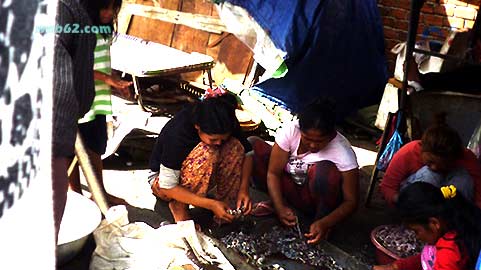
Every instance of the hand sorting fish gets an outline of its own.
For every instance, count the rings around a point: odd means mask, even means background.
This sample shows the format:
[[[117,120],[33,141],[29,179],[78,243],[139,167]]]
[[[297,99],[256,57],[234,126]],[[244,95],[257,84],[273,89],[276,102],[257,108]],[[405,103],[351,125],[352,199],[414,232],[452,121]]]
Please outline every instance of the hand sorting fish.
[[[260,236],[246,233],[239,231],[231,232],[220,240],[229,248],[233,248],[238,252],[247,257],[249,262],[260,269],[281,269],[283,267],[266,264],[267,257],[276,254],[282,254],[287,258],[307,264],[331,270],[340,270],[342,269],[331,256],[327,255],[324,251],[313,246],[308,245],[303,237],[299,227],[297,229],[275,226],[269,231]]]
[[[298,217],[296,215],[296,227],[299,237],[299,239],[302,239],[303,237],[302,233],[300,228],[299,221]]]
[[[232,215],[236,217],[236,218],[241,216],[243,212],[242,209],[229,209],[231,210],[227,210],[227,213]]]
[[[237,218],[235,219],[242,217],[244,213],[244,209],[245,209],[243,205],[239,208],[235,209],[231,209],[227,210],[227,213],[234,216],[234,218]]]

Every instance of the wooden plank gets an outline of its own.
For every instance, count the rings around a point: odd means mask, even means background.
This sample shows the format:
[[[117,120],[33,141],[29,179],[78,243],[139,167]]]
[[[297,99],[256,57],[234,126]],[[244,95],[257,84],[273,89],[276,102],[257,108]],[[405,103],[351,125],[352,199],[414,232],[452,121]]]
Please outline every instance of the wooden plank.
[[[220,36],[211,33],[209,41],[209,45],[206,51],[206,54],[213,56],[216,62],[213,72],[214,81],[221,83],[225,78],[229,78],[240,81],[243,81],[246,75],[252,67],[253,62],[253,54],[249,48],[236,37],[232,34],[222,39],[218,45],[213,46]],[[211,16],[215,17],[219,17],[216,6],[212,4]]]
[[[124,6],[122,6],[117,17],[117,32],[124,34],[127,34],[131,22],[132,16],[133,15],[129,13],[125,10]]]
[[[215,84],[221,83],[225,78],[229,78],[242,81],[246,73],[251,66],[252,52],[239,40],[235,36],[231,35],[221,40],[216,46],[208,47],[220,39],[221,34],[203,31],[183,25],[170,23],[169,22],[133,15],[128,32],[128,34],[176,48],[188,52],[194,51],[206,54],[212,56],[216,63],[212,71]],[[218,15],[215,6],[211,2],[203,0],[158,0],[161,8],[192,14],[196,16],[209,16],[218,19]],[[195,81],[198,83],[207,83],[207,76],[201,72],[184,73],[182,76],[184,80]],[[152,1],[137,0],[136,4],[147,4],[151,5]],[[131,3],[135,0],[124,0],[124,6],[126,2]]]
[[[175,24],[182,24],[190,27],[196,29],[208,32],[219,33],[227,31],[227,29],[220,19],[200,13],[194,13],[182,11],[173,10],[165,8],[134,4],[127,4],[124,9],[126,13],[149,18],[156,19]],[[199,11],[203,9],[202,6],[208,6],[211,10],[211,3],[198,1],[194,5],[195,9],[192,11]],[[183,1],[184,3],[190,1]]]
[[[156,20],[138,16],[133,16],[130,28],[128,34],[147,40],[159,43],[165,45],[170,46],[174,27],[174,25],[169,23],[163,22]]]
[[[402,82],[393,77],[388,79],[388,83],[392,84],[395,87],[401,89],[402,87]]]
[[[177,24],[174,30],[174,36],[173,38],[172,47],[176,48],[183,51],[190,52],[194,52],[205,53],[209,38],[209,32],[204,31],[181,24]],[[181,11],[183,12],[187,12],[199,14],[199,16],[206,15],[210,15],[212,7],[211,3],[202,1],[194,0],[182,0]]]
[[[250,68],[253,55],[250,49],[233,35],[231,34],[224,38],[218,46],[217,60],[217,64],[214,68],[214,80],[221,82],[224,78],[228,77],[237,80],[243,81],[246,73]]]
[[[212,5],[211,14],[211,16],[215,18],[219,18],[220,19],[219,15],[217,11],[216,5]]]
[[[197,52],[205,54],[209,39],[210,33],[208,32],[193,28],[183,24],[177,24],[174,30],[174,34],[171,47],[187,52]],[[198,16],[210,16],[213,4],[207,1],[191,0],[183,0],[182,2],[180,11],[186,13],[194,13]],[[206,74],[204,76],[202,72],[194,72],[192,73],[187,73],[182,75],[182,78],[186,80],[207,83]]]
[[[151,41],[159,43],[164,45],[171,46],[174,28],[174,24],[158,20],[140,16],[133,15],[131,21],[129,30],[127,33],[134,36]],[[180,0],[169,0],[167,1],[163,1],[160,3],[162,8],[177,9],[180,7]],[[138,0],[137,3],[144,3],[153,4],[149,1]]]

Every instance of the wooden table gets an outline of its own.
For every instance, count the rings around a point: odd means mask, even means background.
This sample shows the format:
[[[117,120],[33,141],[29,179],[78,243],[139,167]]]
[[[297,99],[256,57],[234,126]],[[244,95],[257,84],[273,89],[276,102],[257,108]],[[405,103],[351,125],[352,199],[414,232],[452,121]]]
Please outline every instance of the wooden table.
[[[139,83],[139,78],[144,77],[152,77],[165,76],[197,71],[204,71],[208,74],[209,85],[212,89],[212,77],[211,70],[214,65],[214,59],[210,56],[195,52],[189,53],[161,44],[145,40],[124,34],[117,34],[114,38],[110,49],[111,57],[111,68],[133,76],[132,77],[136,98],[141,108],[145,111],[147,110],[143,103]]]

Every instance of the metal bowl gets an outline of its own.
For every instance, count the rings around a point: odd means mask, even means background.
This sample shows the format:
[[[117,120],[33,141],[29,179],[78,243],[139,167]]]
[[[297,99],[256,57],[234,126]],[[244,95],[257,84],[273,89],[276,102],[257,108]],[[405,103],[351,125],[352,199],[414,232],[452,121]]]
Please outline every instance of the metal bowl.
[[[91,200],[75,192],[69,191],[67,195],[67,201],[59,232],[57,248],[56,252],[58,265],[64,264],[74,258],[83,248],[89,236],[98,226],[101,220],[101,212],[97,205]]]

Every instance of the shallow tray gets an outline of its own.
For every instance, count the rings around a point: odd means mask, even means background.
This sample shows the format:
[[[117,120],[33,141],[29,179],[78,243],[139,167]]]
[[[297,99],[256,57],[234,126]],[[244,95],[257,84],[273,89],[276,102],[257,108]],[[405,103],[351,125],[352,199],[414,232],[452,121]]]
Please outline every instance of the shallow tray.
[[[239,226],[245,226],[244,229],[251,230],[254,235],[260,235],[272,229],[272,227],[279,224],[276,218],[262,219],[247,219],[242,225],[238,222],[234,223],[231,225],[225,225],[217,229],[213,229],[211,237],[214,244],[223,252],[226,257],[236,269],[255,270],[259,269],[258,267],[247,262],[247,258],[243,255],[237,252],[232,249],[228,249],[223,243],[217,240],[233,230],[238,230]],[[326,253],[328,255],[332,256],[337,263],[346,270],[368,270],[370,267],[360,262],[342,250],[326,241],[322,241],[318,244],[318,248],[323,249]],[[278,264],[286,270],[303,270],[320,269],[313,266],[305,264],[289,259],[282,257],[277,256],[273,257],[266,257],[266,264]]]

